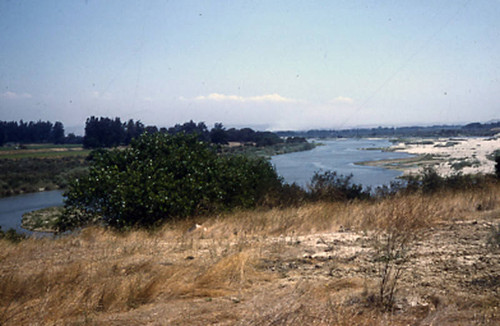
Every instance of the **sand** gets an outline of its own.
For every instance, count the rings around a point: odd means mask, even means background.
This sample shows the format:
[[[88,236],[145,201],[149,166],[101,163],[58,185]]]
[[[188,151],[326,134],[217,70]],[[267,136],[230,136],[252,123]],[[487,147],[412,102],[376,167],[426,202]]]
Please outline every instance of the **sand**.
[[[495,166],[494,155],[495,151],[500,151],[500,133],[493,137],[455,138],[421,139],[416,139],[409,141],[397,143],[390,147],[389,150],[408,153],[418,155],[418,159],[413,159],[413,164],[407,164],[409,160],[399,160],[402,164],[392,161],[391,165],[404,171],[404,175],[417,173],[427,166],[432,166],[441,176],[447,176],[459,173],[466,174],[485,174],[494,173]],[[381,162],[380,166],[386,166],[387,162]]]

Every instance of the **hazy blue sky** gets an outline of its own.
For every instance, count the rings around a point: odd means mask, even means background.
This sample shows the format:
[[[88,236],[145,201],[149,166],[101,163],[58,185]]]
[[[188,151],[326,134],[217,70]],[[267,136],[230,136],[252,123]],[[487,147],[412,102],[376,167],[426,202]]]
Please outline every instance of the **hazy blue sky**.
[[[66,127],[82,125],[90,115],[139,119],[145,123],[166,126],[191,120],[204,121],[209,125],[219,121],[228,126],[256,126],[273,129],[344,128],[355,126],[397,125],[486,121],[500,118],[500,0],[347,1],[188,1],[104,1],[90,0],[32,1],[0,0],[0,120],[61,120]]]

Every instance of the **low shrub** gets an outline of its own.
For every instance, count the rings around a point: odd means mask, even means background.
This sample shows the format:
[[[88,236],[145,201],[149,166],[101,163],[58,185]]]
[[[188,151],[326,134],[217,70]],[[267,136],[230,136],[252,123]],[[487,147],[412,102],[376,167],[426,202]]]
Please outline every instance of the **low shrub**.
[[[0,227],[0,239],[4,239],[10,242],[14,243],[18,243],[25,239],[26,239],[26,235],[19,233],[14,229],[12,229],[12,228],[6,231],[3,231],[1,225]]]
[[[401,190],[405,192],[412,192],[421,191],[425,193],[430,194],[446,189],[447,190],[454,190],[477,189],[484,187],[493,180],[491,175],[483,175],[479,174],[475,175],[469,174],[456,174],[445,177],[440,176],[432,167],[428,167],[420,174],[406,177],[407,184]]]
[[[313,201],[338,201],[358,199],[366,199],[370,198],[370,189],[363,189],[362,185],[355,184],[351,183],[352,174],[347,176],[339,175],[335,172],[330,171],[320,172],[315,173],[312,178],[309,188],[310,196]]]

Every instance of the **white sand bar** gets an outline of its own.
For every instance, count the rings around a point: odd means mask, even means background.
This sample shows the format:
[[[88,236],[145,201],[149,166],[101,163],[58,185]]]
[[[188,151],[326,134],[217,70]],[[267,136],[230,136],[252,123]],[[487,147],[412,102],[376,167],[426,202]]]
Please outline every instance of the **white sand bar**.
[[[495,151],[500,151],[500,133],[492,137],[456,138],[420,139],[398,143],[390,147],[390,150],[404,152],[417,155],[425,155],[432,156],[433,163],[432,166],[441,176],[447,176],[459,173],[466,174],[472,174],[481,173],[483,174],[494,173],[494,155]],[[421,171],[424,167],[429,165],[424,164],[405,169],[405,174],[417,173]]]

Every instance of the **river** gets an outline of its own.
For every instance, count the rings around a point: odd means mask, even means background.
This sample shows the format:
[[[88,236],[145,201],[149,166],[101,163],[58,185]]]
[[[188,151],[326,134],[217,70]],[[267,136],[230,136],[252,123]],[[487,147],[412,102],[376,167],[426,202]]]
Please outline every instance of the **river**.
[[[22,228],[21,227],[21,219],[23,214],[35,210],[52,206],[58,206],[63,204],[62,191],[58,190],[50,191],[25,194],[2,198],[0,198],[0,225],[3,231],[6,231],[11,228],[26,234],[31,234],[33,233]]]
[[[337,140],[320,140],[319,143],[324,144],[310,151],[292,153],[283,155],[273,156],[271,161],[275,166],[278,174],[282,176],[287,183],[296,183],[301,186],[306,186],[310,181],[315,171],[335,171],[340,174],[346,175],[353,174],[352,182],[365,186],[374,188],[389,183],[402,175],[402,171],[390,170],[378,167],[355,165],[356,162],[413,157],[411,155],[399,152],[384,152],[380,150],[362,150],[368,148],[381,148],[388,147],[392,144],[386,139],[339,139]]]
[[[336,171],[340,174],[348,175],[353,174],[353,182],[368,186],[374,187],[389,183],[401,175],[401,172],[382,168],[355,165],[356,162],[411,157],[407,153],[385,152],[378,150],[361,150],[365,148],[377,148],[390,146],[390,142],[382,139],[342,139],[338,140],[319,141],[324,145],[316,147],[314,150],[273,156],[271,161],[275,166],[279,175],[283,177],[286,182],[290,183],[294,182],[302,186],[307,185],[315,171],[326,170]],[[0,198],[0,225],[4,231],[13,228],[21,232],[30,234],[32,233],[21,228],[21,218],[24,213],[47,207],[63,205],[62,191],[48,191]]]

